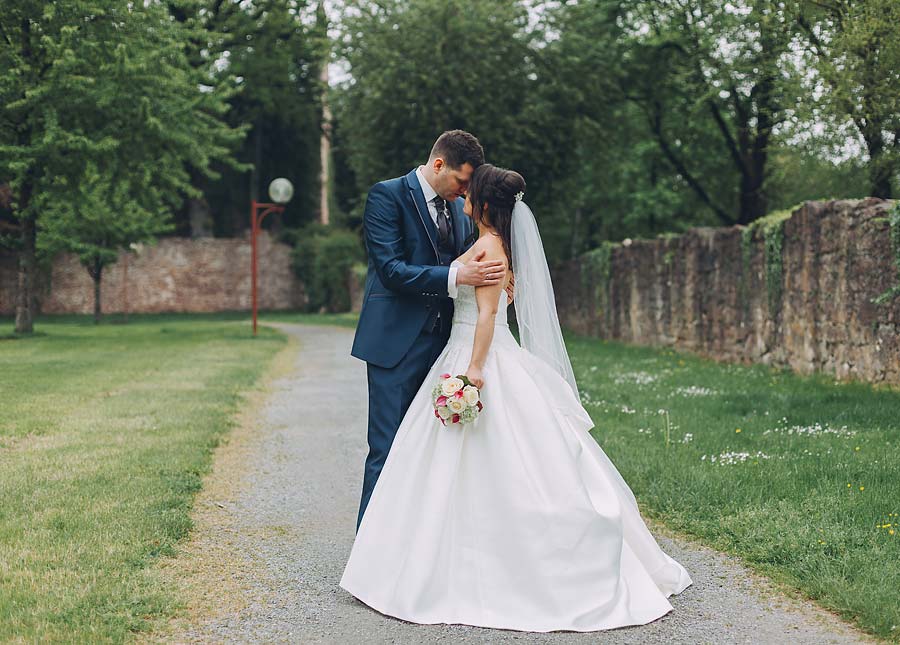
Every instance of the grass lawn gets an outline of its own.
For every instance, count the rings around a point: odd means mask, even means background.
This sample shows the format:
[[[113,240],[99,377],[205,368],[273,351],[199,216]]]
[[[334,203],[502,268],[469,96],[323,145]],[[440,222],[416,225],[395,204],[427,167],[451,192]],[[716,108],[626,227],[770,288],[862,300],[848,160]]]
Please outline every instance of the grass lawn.
[[[727,365],[667,350],[640,348],[570,336],[566,338],[585,406],[597,424],[593,433],[637,495],[643,512],[720,550],[738,555],[753,568],[793,587],[875,635],[900,642],[900,393],[856,383],[840,384],[825,376],[803,377],[769,367]]]
[[[286,339],[273,330],[261,327],[259,338],[252,339],[242,316],[132,316],[130,324],[93,324],[83,316],[40,318],[33,338],[11,338],[12,320],[0,319],[4,335],[0,345],[0,547],[0,642],[122,642],[132,632],[148,628],[154,617],[169,615],[178,601],[155,580],[150,566],[159,554],[172,554],[172,545],[190,530],[189,510],[214,447],[229,428],[243,391],[251,388]]]

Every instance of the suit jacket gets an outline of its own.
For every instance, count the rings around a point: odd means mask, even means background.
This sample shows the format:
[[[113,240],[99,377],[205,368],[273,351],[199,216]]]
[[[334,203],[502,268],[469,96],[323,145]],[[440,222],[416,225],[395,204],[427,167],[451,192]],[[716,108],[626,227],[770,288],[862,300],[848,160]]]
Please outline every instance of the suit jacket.
[[[364,235],[368,256],[368,270],[361,312],[351,352],[353,356],[384,368],[391,368],[398,364],[421,332],[434,307],[441,307],[452,315],[452,304],[447,288],[449,267],[440,265],[437,228],[429,213],[414,169],[405,176],[376,183],[369,191],[364,212]],[[463,212],[464,199],[460,198],[449,204],[458,257],[467,249],[466,241],[474,230],[474,223]]]

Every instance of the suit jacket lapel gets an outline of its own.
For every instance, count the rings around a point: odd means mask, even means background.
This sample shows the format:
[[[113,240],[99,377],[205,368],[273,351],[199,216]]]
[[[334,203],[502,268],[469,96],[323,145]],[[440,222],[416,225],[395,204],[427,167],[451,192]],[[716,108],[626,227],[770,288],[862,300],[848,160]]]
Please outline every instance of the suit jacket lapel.
[[[437,245],[437,229],[431,217],[424,199],[424,194],[419,183],[414,169],[406,177],[410,195],[419,217],[424,227],[438,262],[440,261],[440,257]]]

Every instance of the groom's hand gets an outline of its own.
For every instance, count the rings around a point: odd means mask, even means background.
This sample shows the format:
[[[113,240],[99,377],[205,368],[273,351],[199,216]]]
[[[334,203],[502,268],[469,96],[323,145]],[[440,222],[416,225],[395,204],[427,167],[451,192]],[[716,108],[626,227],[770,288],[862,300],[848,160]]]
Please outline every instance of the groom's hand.
[[[501,260],[480,261],[485,255],[487,251],[480,251],[475,257],[466,264],[458,269],[456,281],[458,285],[485,286],[499,284],[502,280],[505,274],[505,269]]]

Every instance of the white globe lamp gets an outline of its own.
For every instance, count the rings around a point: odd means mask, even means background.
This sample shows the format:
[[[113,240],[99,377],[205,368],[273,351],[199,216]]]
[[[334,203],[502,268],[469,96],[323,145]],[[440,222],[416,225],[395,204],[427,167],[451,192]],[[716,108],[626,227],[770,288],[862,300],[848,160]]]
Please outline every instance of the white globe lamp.
[[[268,191],[271,199],[278,204],[285,204],[291,200],[294,190],[292,183],[287,178],[276,178],[269,184]]]

